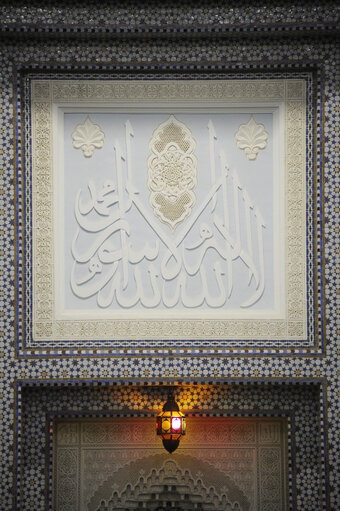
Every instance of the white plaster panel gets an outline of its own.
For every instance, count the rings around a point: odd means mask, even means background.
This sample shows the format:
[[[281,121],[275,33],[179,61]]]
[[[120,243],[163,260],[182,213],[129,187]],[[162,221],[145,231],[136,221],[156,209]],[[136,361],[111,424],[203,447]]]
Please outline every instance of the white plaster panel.
[[[33,213],[35,229],[33,248],[33,321],[34,339],[200,339],[302,339],[306,337],[305,212],[304,85],[298,81],[299,98],[285,100],[286,80],[247,80],[240,82],[173,82],[109,82],[105,88],[101,82],[51,81],[43,83],[33,81]],[[194,203],[185,219],[172,230],[158,219],[149,202],[151,189],[147,185],[147,165],[153,132],[172,115],[187,127],[193,138],[198,165]],[[250,144],[257,157],[247,158],[236,135],[243,126],[243,144]],[[111,257],[110,264],[97,258],[101,247]],[[138,250],[150,253],[136,264]],[[139,327],[140,320],[148,320],[148,327],[142,331]],[[97,231],[89,232],[86,225],[97,225]],[[181,189],[182,197],[190,191]],[[170,158],[166,151],[161,158]]]

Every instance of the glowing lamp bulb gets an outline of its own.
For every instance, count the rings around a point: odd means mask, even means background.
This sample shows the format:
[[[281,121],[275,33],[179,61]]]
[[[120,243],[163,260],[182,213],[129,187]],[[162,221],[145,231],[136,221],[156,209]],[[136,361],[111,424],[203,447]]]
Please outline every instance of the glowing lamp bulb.
[[[171,420],[171,426],[173,430],[181,430],[182,426],[182,419],[179,417],[173,417]]]

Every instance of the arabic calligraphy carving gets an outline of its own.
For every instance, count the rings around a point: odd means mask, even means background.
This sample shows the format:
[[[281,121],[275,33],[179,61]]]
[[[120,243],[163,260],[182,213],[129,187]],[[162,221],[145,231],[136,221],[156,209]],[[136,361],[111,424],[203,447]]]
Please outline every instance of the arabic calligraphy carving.
[[[103,147],[104,143],[105,134],[98,125],[92,122],[88,115],[84,123],[85,124],[78,124],[72,134],[73,147],[76,149],[81,149],[85,157],[88,158],[92,157],[95,149],[100,149]]]
[[[208,339],[213,347],[217,341],[226,342],[232,347],[248,346],[247,342],[266,339],[271,347],[279,339],[295,349],[296,345],[291,342],[306,340],[311,343],[313,339],[313,322],[307,332],[306,299],[296,300],[297,296],[305,296],[307,271],[306,266],[305,192],[306,188],[305,157],[306,90],[302,80],[196,80],[125,81],[103,80],[57,80],[32,80],[32,83],[32,201],[33,239],[32,268],[35,284],[30,291],[27,287],[27,300],[32,295],[32,323],[27,322],[27,346],[37,347],[47,339],[55,346],[64,346],[78,342],[91,342],[91,350],[95,341],[111,343],[117,340],[125,346],[137,345],[136,340],[146,339],[159,347],[159,339],[165,340],[181,339],[186,347],[201,346],[201,339]],[[89,317],[74,315],[70,317],[56,318],[56,312],[60,307],[60,301],[55,292],[54,282],[65,277],[58,269],[57,262],[63,254],[57,254],[58,240],[62,240],[62,229],[53,223],[55,202],[62,204],[64,191],[58,188],[53,177],[52,155],[56,139],[53,134],[55,123],[54,115],[56,103],[74,103],[84,108],[89,104],[102,106],[106,102],[116,102],[120,104],[145,102],[153,106],[161,102],[169,105],[173,102],[191,105],[196,102],[211,102],[212,97],[217,106],[228,101],[241,106],[250,101],[256,106],[262,106],[270,102],[285,105],[282,126],[286,135],[285,158],[282,169],[286,186],[281,189],[284,207],[282,216],[287,243],[282,266],[286,282],[284,293],[287,309],[279,319],[256,316],[236,317],[232,314],[225,315],[226,306],[222,308],[217,320],[204,314],[188,317],[160,315],[147,317],[133,316],[127,321],[123,316]],[[227,177],[230,192],[232,186],[230,172]],[[87,192],[83,189],[82,200]],[[28,202],[28,215],[31,206]],[[272,133],[276,138],[277,130]],[[29,333],[32,327],[32,339]]]
[[[172,231],[189,216],[196,201],[196,197],[192,190],[197,186],[197,157],[193,154],[196,147],[196,143],[186,125],[171,115],[166,121],[160,124],[153,134],[149,144],[150,155],[148,159],[148,186],[151,192],[150,197],[150,203],[154,210],[155,216],[170,227]]]
[[[106,308],[112,304],[116,307],[172,308],[176,307],[195,308],[205,305],[213,309],[223,307],[230,298],[233,290],[233,265],[235,261],[242,264],[248,276],[249,296],[239,305],[244,308],[252,307],[262,297],[265,287],[263,236],[264,221],[260,211],[240,182],[237,171],[229,169],[224,151],[220,150],[218,167],[215,161],[215,143],[217,136],[213,123],[209,120],[208,126],[210,145],[210,171],[211,187],[177,237],[170,237],[147,209],[132,183],[131,142],[134,132],[129,119],[125,123],[125,155],[118,139],[114,143],[115,180],[106,180],[99,192],[91,179],[88,183],[88,192],[78,191],[75,202],[75,217],[78,225],[72,243],[73,266],[71,273],[71,287],[74,294],[82,300],[95,296],[99,308]],[[188,187],[184,193],[192,203],[190,190],[198,180],[192,166],[196,159],[192,154],[195,144],[188,129],[184,131],[183,124],[172,116],[158,127],[150,145],[153,149],[151,168],[157,167],[156,160],[175,145],[184,167],[183,175],[172,181],[173,170],[165,171],[165,176],[157,169],[148,177],[151,189],[160,191],[155,193],[170,201],[177,194],[183,195],[184,185]],[[155,235],[151,243],[147,242],[137,248],[132,216],[136,214]],[[84,234],[90,239],[85,248],[81,241]],[[166,218],[166,223],[171,225],[171,219]],[[174,222],[182,220],[180,215]]]
[[[268,137],[269,136],[263,124],[257,124],[252,115],[247,123],[240,126],[235,136],[236,143],[238,148],[244,151],[246,158],[250,161],[256,160],[259,151],[265,149],[267,145]]]

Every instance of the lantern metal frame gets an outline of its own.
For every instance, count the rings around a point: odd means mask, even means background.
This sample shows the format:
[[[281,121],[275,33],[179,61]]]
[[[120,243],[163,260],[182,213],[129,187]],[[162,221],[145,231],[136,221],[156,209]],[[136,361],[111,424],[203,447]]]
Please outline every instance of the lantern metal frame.
[[[181,412],[177,403],[175,400],[173,392],[169,392],[168,399],[166,403],[163,406],[162,412],[157,416],[156,429],[157,435],[161,437],[165,448],[170,454],[178,448],[181,437],[185,435],[186,431],[186,422],[185,415]]]

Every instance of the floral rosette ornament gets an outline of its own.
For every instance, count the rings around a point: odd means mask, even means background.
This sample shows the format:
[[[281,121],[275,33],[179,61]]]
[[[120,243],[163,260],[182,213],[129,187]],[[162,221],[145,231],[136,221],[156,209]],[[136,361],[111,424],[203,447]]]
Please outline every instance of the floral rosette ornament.
[[[196,201],[196,196],[192,190],[197,186],[197,159],[195,155],[196,143],[186,125],[171,115],[165,122],[161,123],[154,132],[149,144],[150,155],[147,161],[148,169],[148,186],[151,192],[150,197],[150,203],[157,218],[170,227],[172,231],[189,216]]]
[[[256,122],[252,115],[247,123],[240,125],[239,129],[235,135],[236,144],[239,149],[243,150],[248,161],[252,161],[256,160],[258,155],[259,151],[265,149],[267,145],[268,141],[269,134],[265,129],[264,125]]]
[[[103,148],[105,135],[101,129],[99,125],[93,123],[88,115],[84,123],[85,124],[78,124],[72,134],[72,144],[75,149],[81,149],[83,153],[84,157],[89,158],[93,156],[95,149],[99,149]]]

